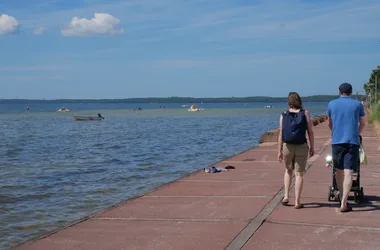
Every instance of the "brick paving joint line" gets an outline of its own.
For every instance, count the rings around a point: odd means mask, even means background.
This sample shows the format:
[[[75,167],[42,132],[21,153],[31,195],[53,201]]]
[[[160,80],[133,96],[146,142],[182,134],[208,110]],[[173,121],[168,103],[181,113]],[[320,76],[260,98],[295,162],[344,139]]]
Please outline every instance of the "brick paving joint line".
[[[284,186],[274,197],[252,221],[248,224],[246,228],[241,231],[230,244],[225,250],[233,250],[242,249],[247,243],[257,230],[263,225],[265,221],[268,217],[275,209],[280,203],[283,197]],[[329,144],[332,139],[328,139],[319,149],[320,149],[318,154],[316,154],[312,157],[313,159],[307,166],[306,170],[308,170],[318,158],[325,150]],[[292,178],[292,183],[290,188],[294,187],[295,179],[296,178]]]

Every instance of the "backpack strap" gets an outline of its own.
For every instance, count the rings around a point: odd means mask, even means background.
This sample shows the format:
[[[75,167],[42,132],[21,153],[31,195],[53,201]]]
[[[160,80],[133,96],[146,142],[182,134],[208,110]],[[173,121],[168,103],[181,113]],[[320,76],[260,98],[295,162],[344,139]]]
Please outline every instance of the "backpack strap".
[[[288,110],[283,113],[289,114],[290,113],[299,115],[297,114],[305,114],[305,110],[304,109],[300,109],[300,111],[298,112],[291,112]]]

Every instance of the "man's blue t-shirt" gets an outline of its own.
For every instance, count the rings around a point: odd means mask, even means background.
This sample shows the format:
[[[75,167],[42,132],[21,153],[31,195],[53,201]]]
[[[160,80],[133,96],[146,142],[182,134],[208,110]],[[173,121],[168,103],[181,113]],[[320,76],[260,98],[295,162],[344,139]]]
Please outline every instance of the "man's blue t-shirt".
[[[360,145],[359,134],[359,122],[361,117],[365,116],[364,107],[360,102],[355,100],[350,97],[346,96],[341,96],[340,98],[329,102],[328,107],[328,114],[332,122],[332,144],[339,144],[346,143]]]

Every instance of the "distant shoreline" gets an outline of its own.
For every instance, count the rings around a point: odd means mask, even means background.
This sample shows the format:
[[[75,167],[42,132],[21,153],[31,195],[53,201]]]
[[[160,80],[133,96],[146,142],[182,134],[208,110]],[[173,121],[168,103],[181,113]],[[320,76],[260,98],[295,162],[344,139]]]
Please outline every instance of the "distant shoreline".
[[[184,97],[175,97],[157,98],[153,97],[141,98],[110,99],[54,99],[50,100],[40,99],[0,99],[0,104],[20,104],[43,103],[181,103],[185,104],[194,103],[249,103],[261,102],[270,103],[287,102],[287,97],[278,97],[256,96],[250,97],[217,97],[213,98],[209,97],[202,98]],[[303,102],[327,102],[339,97],[336,95],[314,95],[312,96],[306,96],[302,97]],[[356,98],[356,95],[353,97]],[[361,98],[361,95],[358,96]]]

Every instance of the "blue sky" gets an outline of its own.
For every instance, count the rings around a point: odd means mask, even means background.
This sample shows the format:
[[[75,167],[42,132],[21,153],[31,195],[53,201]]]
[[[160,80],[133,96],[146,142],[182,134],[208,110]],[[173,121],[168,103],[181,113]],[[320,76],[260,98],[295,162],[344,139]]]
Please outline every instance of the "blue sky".
[[[368,79],[371,69],[380,64],[380,45],[379,41],[380,5],[379,0],[314,0],[260,0],[108,0],[19,0],[15,1],[0,1],[0,66],[0,98],[43,98],[47,99],[66,98],[109,98],[191,96],[197,97],[242,96],[286,96],[289,91],[298,91],[301,95],[326,94],[337,94],[338,85],[345,80],[353,84],[355,90],[362,91],[363,83]]]

